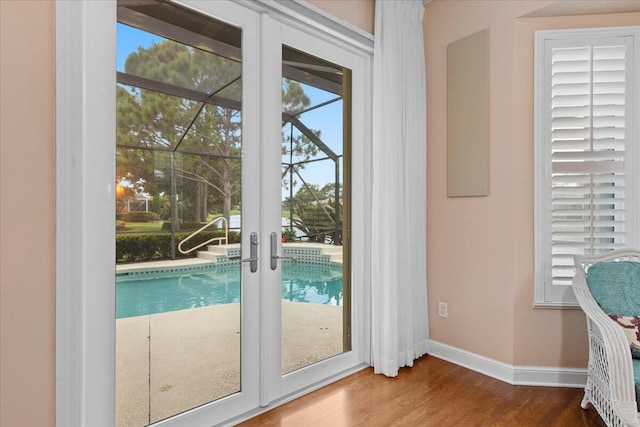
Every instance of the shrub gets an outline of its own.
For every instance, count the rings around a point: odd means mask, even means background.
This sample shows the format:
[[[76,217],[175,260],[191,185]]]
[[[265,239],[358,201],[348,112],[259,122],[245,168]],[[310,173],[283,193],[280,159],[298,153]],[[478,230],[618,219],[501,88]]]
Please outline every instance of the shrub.
[[[160,217],[155,212],[143,211],[138,212],[137,210],[133,212],[123,213],[121,219],[127,222],[152,222],[159,221]]]
[[[291,228],[287,228],[283,230],[282,235],[284,237],[284,241],[289,242],[294,242],[297,238],[296,231]]]
[[[171,257],[171,233],[145,233],[143,234],[120,234],[116,235],[116,261],[121,262],[146,261],[156,259],[165,259]],[[192,247],[214,237],[220,237],[224,236],[224,231],[219,230],[215,231],[205,231],[201,233],[188,242],[188,247]],[[240,239],[239,233],[235,232],[229,232],[229,243],[238,243]],[[181,241],[188,237],[190,233],[176,233],[176,245]],[[176,249],[176,257],[182,258],[195,256],[197,251],[187,255],[182,254]],[[204,250],[207,248],[204,247],[198,250]]]
[[[122,231],[126,230],[126,224],[125,222],[120,220],[116,220],[116,231]]]

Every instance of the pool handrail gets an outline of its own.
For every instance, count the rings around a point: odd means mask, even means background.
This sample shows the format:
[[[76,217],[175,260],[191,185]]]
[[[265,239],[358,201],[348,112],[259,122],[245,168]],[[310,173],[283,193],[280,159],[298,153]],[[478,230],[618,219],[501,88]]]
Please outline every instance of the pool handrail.
[[[178,248],[179,252],[185,255],[190,253],[195,250],[200,248],[212,242],[217,241],[219,245],[228,244],[228,223],[226,217],[222,216],[219,216],[204,226],[194,232],[184,239],[178,244]],[[189,240],[201,232],[220,220],[222,220],[224,224],[224,229],[225,233],[224,237],[215,237],[204,242],[194,247],[187,250],[186,251],[182,249],[182,245]]]

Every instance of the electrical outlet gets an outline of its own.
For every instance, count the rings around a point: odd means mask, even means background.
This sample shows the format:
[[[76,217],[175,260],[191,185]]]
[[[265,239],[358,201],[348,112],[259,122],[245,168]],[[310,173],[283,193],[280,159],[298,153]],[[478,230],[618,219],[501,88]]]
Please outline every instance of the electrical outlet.
[[[448,304],[444,302],[439,302],[438,309],[438,316],[446,319],[447,317],[448,319]]]

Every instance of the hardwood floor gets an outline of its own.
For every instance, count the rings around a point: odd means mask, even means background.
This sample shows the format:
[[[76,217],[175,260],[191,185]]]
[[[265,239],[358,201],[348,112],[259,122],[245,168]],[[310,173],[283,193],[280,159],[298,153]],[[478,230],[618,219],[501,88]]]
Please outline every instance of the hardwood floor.
[[[369,368],[242,423],[238,427],[263,426],[332,426],[510,426],[601,427],[605,425],[594,409],[582,410],[579,405],[583,395],[582,389],[519,386],[513,386],[475,372],[430,356],[426,356],[417,361],[411,369],[403,368],[397,378],[390,378],[373,374],[373,370]]]

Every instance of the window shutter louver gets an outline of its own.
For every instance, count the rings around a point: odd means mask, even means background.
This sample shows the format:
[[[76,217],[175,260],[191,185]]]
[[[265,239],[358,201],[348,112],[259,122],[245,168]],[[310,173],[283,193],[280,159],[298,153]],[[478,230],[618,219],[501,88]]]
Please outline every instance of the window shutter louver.
[[[551,280],[553,285],[570,285],[574,275],[573,255],[590,255],[610,251],[627,245],[625,216],[627,208],[627,175],[625,166],[627,146],[626,118],[627,78],[626,68],[628,52],[624,36],[601,44],[585,42],[580,45],[574,40],[569,43],[559,43],[552,45],[547,61],[551,78],[550,126],[551,154]]]

